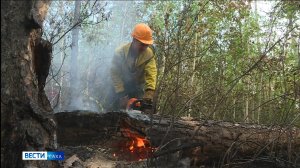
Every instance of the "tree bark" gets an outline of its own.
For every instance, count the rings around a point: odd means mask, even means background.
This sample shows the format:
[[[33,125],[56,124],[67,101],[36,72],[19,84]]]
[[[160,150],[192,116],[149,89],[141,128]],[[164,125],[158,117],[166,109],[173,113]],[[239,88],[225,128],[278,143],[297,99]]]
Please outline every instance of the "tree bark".
[[[78,67],[79,69],[78,62],[78,54],[79,50],[78,46],[79,38],[79,25],[76,25],[72,31],[72,38],[71,53],[70,82],[70,96],[69,109],[72,110],[80,109],[82,105],[82,98],[80,95],[80,89],[81,85],[80,81],[79,72]],[[75,1],[74,21],[74,25],[79,23],[80,21],[80,15],[81,1]]]
[[[55,134],[55,123],[53,119],[53,111],[47,98],[44,91],[45,80],[48,74],[51,58],[52,47],[50,43],[41,39],[41,32],[42,24],[47,12],[50,1],[47,0],[39,1],[28,0],[30,1],[1,1],[1,94],[1,167],[57,167],[57,162],[51,161],[22,161],[22,151],[47,151],[56,149]]]
[[[254,160],[259,157],[273,155],[285,158],[288,156],[287,150],[289,145],[291,145],[292,158],[296,160],[296,153],[300,151],[300,132],[299,128],[290,129],[278,127],[269,127],[257,125],[243,124],[235,124],[226,122],[187,120],[184,119],[176,120],[173,125],[171,118],[160,118],[157,116],[154,117],[152,127],[149,121],[139,119],[130,117],[125,113],[117,112],[113,112],[102,114],[97,113],[79,112],[70,112],[56,113],[55,115],[58,125],[58,143],[62,145],[102,144],[103,140],[108,141],[113,141],[112,137],[120,135],[121,130],[124,129],[124,125],[137,135],[148,138],[153,146],[159,148],[152,157],[159,158],[163,157],[166,162],[166,155],[175,155],[175,160],[179,160],[187,157],[191,158],[193,164],[213,163],[225,162],[227,163],[237,158],[242,159],[250,158]],[[294,164],[300,164],[299,162]]]

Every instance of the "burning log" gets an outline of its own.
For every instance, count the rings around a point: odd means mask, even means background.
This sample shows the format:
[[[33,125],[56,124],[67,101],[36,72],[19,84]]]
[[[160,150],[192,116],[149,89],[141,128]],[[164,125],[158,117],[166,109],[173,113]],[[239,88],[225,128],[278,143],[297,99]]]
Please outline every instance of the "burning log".
[[[148,124],[144,125],[149,121],[147,116],[131,115],[126,114],[128,113],[114,112],[102,114],[87,112],[78,111],[76,112],[68,112],[56,113],[55,116],[58,125],[57,138],[58,143],[62,146],[69,145],[75,146],[78,145],[94,145],[109,146],[112,150],[112,155],[121,159],[129,161],[137,161],[146,159],[152,156],[154,150],[146,136],[146,130]],[[136,116],[136,119],[131,117]],[[146,120],[142,120],[146,118]]]
[[[287,127],[288,128],[276,127],[270,127],[258,125],[240,124],[225,122],[207,121],[182,119],[174,120],[170,118],[154,116],[153,120],[133,116],[123,112],[111,112],[102,114],[76,111],[78,112],[70,112],[56,113],[55,115],[58,125],[57,138],[59,145],[73,145],[94,144],[105,145],[104,142],[110,142],[110,147],[115,148],[114,156],[119,156],[124,155],[132,158],[122,157],[126,160],[133,161],[151,158],[152,164],[159,162],[160,165],[175,166],[179,164],[186,164],[196,166],[204,164],[212,164],[220,166],[234,166],[238,167],[244,164],[263,164],[268,163],[269,168],[275,165],[283,164],[283,167],[287,165],[291,167],[299,166],[300,140],[300,132],[299,128]]]

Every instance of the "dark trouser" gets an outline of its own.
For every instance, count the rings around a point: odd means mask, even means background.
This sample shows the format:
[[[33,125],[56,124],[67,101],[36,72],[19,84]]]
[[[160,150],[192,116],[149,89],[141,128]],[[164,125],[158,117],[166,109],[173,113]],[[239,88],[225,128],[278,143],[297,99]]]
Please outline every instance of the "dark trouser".
[[[125,88],[125,95],[126,95],[130,98],[142,98],[144,94],[143,85],[130,84],[126,84],[124,88]]]
[[[120,103],[119,101],[122,96],[128,96],[129,100],[131,98],[142,98],[144,94],[143,85],[139,85],[133,84],[127,83],[129,84],[125,84],[124,89],[124,91],[122,95],[120,96],[119,94],[115,93],[114,89],[112,86],[111,93],[112,93],[109,100],[110,103],[108,105],[107,111],[119,111],[120,109],[119,105]]]

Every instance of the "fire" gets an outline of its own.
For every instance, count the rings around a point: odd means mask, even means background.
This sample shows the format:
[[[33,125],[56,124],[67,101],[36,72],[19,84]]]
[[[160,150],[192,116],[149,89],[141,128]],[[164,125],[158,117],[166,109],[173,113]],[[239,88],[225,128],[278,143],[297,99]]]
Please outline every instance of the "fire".
[[[133,139],[131,145],[130,144],[129,149],[132,153],[135,149],[141,148],[145,148],[145,142],[143,142],[147,140],[146,139],[142,139],[142,138],[135,137],[134,141]]]
[[[145,147],[144,140],[145,139],[137,138],[136,137],[137,143],[137,147]]]
[[[123,136],[127,138],[126,142],[124,143],[119,151],[122,151],[122,154],[118,154],[118,157],[124,157],[125,160],[134,161],[140,161],[148,158],[152,156],[153,152],[154,153],[156,148],[152,146],[149,140],[145,137],[136,132],[131,130],[131,129],[122,127],[124,128],[121,128],[121,133],[122,131]],[[125,153],[128,152],[130,153]]]

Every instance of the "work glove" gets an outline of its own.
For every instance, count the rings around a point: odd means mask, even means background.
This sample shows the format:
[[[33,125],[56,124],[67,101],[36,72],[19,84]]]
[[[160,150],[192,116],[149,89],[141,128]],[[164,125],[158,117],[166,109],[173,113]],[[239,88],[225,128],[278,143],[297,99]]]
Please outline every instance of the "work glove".
[[[152,90],[149,89],[145,91],[143,98],[144,103],[147,103],[145,104],[151,105],[152,108],[154,94],[156,93],[154,92],[156,91]],[[147,109],[147,108],[143,110],[144,113],[149,115],[152,114],[153,114],[153,108],[149,109]]]
[[[155,93],[155,91],[150,89],[147,89],[144,94],[143,99],[145,101],[151,103],[153,102],[153,98]]]

